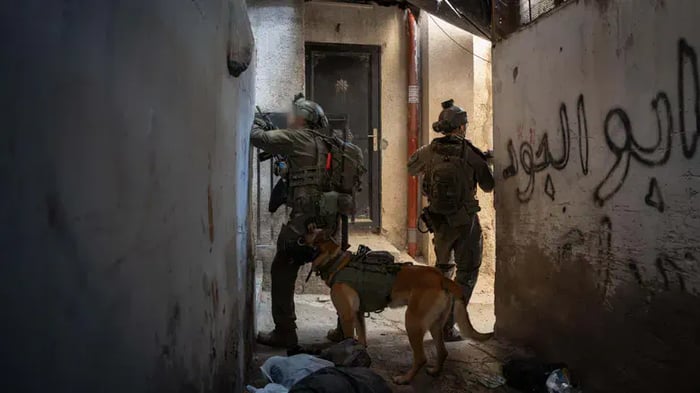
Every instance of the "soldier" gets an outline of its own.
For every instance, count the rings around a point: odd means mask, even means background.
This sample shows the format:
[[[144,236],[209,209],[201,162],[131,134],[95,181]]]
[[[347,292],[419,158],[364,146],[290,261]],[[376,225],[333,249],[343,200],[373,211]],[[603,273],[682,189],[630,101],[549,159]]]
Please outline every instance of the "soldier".
[[[437,261],[436,265],[448,278],[452,278],[455,265],[450,261],[453,253],[457,268],[456,281],[462,286],[467,304],[471,296],[477,280],[482,258],[482,231],[477,213],[480,209],[476,196],[476,184],[486,193],[494,189],[494,179],[487,162],[487,156],[465,139],[467,123],[467,112],[455,105],[453,99],[442,103],[443,109],[433,127],[435,131],[445,135],[420,148],[408,160],[408,170],[411,175],[423,174],[423,193],[427,196],[429,203],[422,216],[429,230],[434,231],[434,245]],[[445,327],[444,337],[446,341],[457,341],[462,339],[454,327],[454,319],[451,314]]]
[[[306,231],[307,225],[312,222],[318,227],[326,230],[328,236],[335,236],[338,228],[338,215],[334,212],[325,215],[319,211],[319,201],[322,195],[322,177],[328,149],[320,135],[328,128],[328,121],[321,106],[314,102],[307,100],[300,94],[295,97],[292,110],[288,117],[288,129],[269,130],[265,121],[256,117],[251,135],[251,144],[271,154],[287,156],[289,193],[287,204],[291,209],[290,219],[281,227],[277,242],[277,250],[271,266],[271,284],[272,312],[275,328],[271,332],[258,334],[257,341],[261,344],[278,347],[290,347],[297,344],[296,323],[294,300],[295,281],[301,265],[312,260],[308,248],[300,244],[299,239]]]

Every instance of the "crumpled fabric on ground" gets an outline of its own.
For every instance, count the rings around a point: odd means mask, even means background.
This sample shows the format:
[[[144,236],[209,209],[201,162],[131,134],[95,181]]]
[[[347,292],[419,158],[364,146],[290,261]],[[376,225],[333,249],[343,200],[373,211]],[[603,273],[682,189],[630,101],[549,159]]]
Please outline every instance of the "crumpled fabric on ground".
[[[371,364],[371,358],[365,347],[356,340],[352,338],[348,338],[327,348],[322,351],[319,356],[324,359],[331,361],[337,366],[352,367],[369,367]]]
[[[335,366],[332,362],[306,354],[299,354],[290,357],[274,356],[266,360],[261,369],[263,373],[271,383],[260,390],[248,385],[247,390],[251,393],[286,393],[293,385],[316,371],[326,368]]]
[[[297,383],[288,393],[392,393],[391,389],[383,378],[369,369],[362,367],[338,367],[336,368],[324,368],[308,376]]]

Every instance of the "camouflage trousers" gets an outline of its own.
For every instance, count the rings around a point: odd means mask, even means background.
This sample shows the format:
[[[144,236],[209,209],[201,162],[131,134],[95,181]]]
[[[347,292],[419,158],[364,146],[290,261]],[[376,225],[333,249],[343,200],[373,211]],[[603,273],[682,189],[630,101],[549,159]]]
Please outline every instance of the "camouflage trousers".
[[[482,261],[483,241],[483,236],[478,214],[472,214],[466,224],[452,227],[443,219],[434,219],[435,232],[433,242],[437,260],[436,266],[449,278],[453,278],[456,265],[456,281],[462,288],[467,303],[471,297],[478,278],[479,270]],[[451,261],[454,255],[454,263]]]
[[[277,241],[277,249],[271,267],[271,310],[276,329],[283,331],[296,330],[296,317],[294,299],[295,284],[301,264],[293,262],[293,247],[289,246],[293,244],[306,232],[306,225],[313,216],[298,214],[293,214],[289,221],[282,226]],[[338,223],[327,230],[327,235],[337,236]]]

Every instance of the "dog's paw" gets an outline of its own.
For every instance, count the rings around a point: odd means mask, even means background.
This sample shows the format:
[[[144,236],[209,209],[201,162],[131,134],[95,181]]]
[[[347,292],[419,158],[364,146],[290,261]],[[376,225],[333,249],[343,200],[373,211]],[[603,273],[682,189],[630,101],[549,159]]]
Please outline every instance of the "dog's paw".
[[[434,377],[438,376],[441,372],[442,367],[434,366],[428,366],[426,369],[427,374],[433,377]]]
[[[396,384],[401,385],[405,385],[410,383],[411,379],[408,377],[404,375],[399,375],[401,376],[396,376],[392,378],[393,382]]]

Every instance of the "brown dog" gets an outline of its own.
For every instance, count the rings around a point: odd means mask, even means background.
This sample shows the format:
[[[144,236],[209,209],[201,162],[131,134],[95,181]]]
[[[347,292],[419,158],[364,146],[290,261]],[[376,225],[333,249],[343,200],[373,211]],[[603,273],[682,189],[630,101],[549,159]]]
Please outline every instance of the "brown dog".
[[[408,384],[426,363],[423,341],[426,331],[430,331],[436,346],[438,357],[434,366],[428,367],[428,374],[435,376],[440,372],[448,353],[442,336],[444,326],[449,316],[450,307],[453,303],[455,319],[462,335],[480,341],[486,340],[492,337],[492,333],[484,334],[477,332],[470,323],[467,308],[460,286],[453,281],[444,277],[441,272],[432,267],[423,266],[403,265],[398,272],[391,291],[389,307],[407,306],[405,317],[406,329],[413,354],[413,366],[406,374],[394,377],[393,381],[398,384]],[[331,299],[340,318],[343,332],[346,338],[353,338],[356,329],[358,341],[367,346],[364,315],[360,310],[360,297],[355,289],[344,283],[336,283],[331,286]],[[340,245],[330,239],[325,238],[322,231],[310,226],[304,242],[318,249],[318,255],[312,262],[315,271],[331,261],[338,261],[338,272],[345,266],[352,256],[350,251],[341,256],[342,251]],[[328,285],[333,279],[333,274],[325,280]]]

